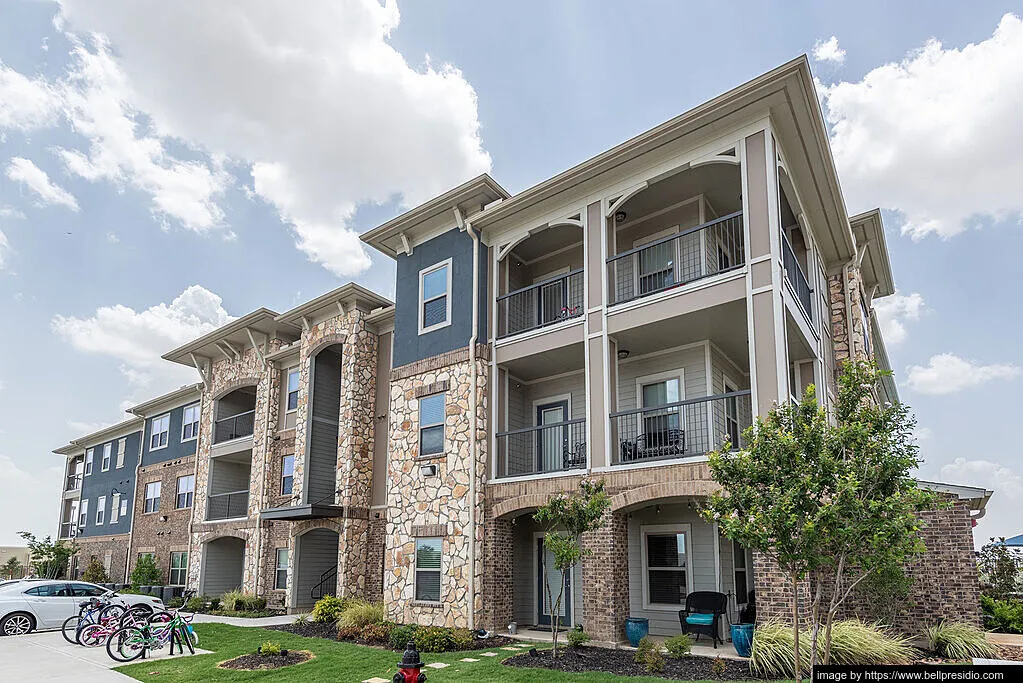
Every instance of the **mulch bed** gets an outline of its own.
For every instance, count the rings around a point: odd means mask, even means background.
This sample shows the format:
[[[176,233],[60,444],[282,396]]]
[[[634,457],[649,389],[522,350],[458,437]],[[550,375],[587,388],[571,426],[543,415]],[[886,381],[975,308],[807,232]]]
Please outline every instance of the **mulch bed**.
[[[337,641],[337,628],[334,624],[313,622],[308,621],[298,624],[274,625],[262,627],[268,630],[282,631],[305,637],[323,638],[328,640]],[[476,640],[472,646],[459,650],[449,650],[452,651],[470,651],[484,649],[504,647],[517,642],[513,639],[505,636],[495,635],[488,639]],[[359,644],[402,651],[404,646],[396,649],[379,643],[372,643],[357,639],[346,639],[341,642],[351,642]]]
[[[1001,645],[999,647],[1002,660],[1003,659],[1013,661],[1023,661],[1023,646]]]
[[[276,655],[247,654],[219,663],[217,668],[251,671],[279,669],[285,667],[303,663],[313,658],[313,654],[308,651],[302,651],[288,650],[286,654]]]
[[[659,673],[648,672],[643,665],[634,661],[635,651],[613,649],[591,646],[587,647],[559,649],[558,659],[552,659],[549,651],[538,651],[536,655],[529,653],[514,656],[504,661],[505,665],[520,667],[552,669],[571,673],[600,672],[610,673],[620,676],[657,676],[671,680],[702,680],[709,679],[732,680],[753,680],[757,678],[750,673],[747,663],[738,660],[722,659],[726,667],[724,674],[719,676],[712,673],[712,666],[716,659],[697,655],[677,660],[665,655],[665,669]]]

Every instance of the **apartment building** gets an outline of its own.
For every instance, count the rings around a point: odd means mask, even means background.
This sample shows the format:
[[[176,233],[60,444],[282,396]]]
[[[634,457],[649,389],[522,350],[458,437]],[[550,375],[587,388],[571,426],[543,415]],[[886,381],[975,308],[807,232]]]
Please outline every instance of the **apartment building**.
[[[874,358],[889,367],[872,302],[895,292],[879,211],[847,215],[807,61],[801,57],[512,197],[488,175],[477,177],[363,234],[364,242],[396,261],[395,302],[350,283],[282,314],[261,308],[163,356],[166,360],[195,368],[202,383],[132,409],[144,447],[137,485],[131,557],[152,551],[170,571],[187,563],[186,585],[208,595],[239,587],[265,597],[275,607],[302,612],[323,594],[362,595],[385,603],[389,619],[399,622],[494,629],[551,622],[544,579],[564,580],[568,590],[560,617],[603,641],[619,641],[626,616],[647,617],[654,635],[678,632],[678,609],[691,590],[727,593],[733,620],[755,586],[760,617],[789,615],[792,596],[779,572],[764,558],[730,542],[696,513],[701,500],[715,489],[705,457],[727,439],[737,446],[754,418],[815,384],[823,402],[834,401],[836,369],[847,358]],[[929,483],[954,503],[927,518],[928,553],[914,564],[916,610],[903,626],[914,631],[934,612],[976,622],[979,590],[972,558],[972,521],[982,515],[990,490]],[[582,479],[604,479],[613,505],[604,525],[583,539],[590,552],[572,577],[556,577],[531,514],[554,493],[576,491]],[[162,434],[181,430],[181,450],[160,454]],[[877,400],[899,400],[894,381],[877,386]],[[174,490],[176,518],[165,501]]]

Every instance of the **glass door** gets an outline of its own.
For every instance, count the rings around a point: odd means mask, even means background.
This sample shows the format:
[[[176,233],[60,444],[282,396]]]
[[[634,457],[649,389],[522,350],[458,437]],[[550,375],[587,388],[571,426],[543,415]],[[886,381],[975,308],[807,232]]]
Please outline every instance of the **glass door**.
[[[537,618],[540,625],[551,625],[552,609],[552,603],[557,602],[560,585],[564,587],[558,614],[562,626],[571,626],[571,618],[572,582],[570,573],[563,573],[554,568],[554,558],[552,553],[545,548],[542,536],[537,536],[536,541],[537,571],[537,590],[539,610]],[[548,583],[549,582],[550,593],[548,596]]]
[[[568,420],[568,401],[562,400],[538,405],[536,409],[537,440],[537,458],[536,467],[538,472],[548,472],[561,470],[563,466],[564,454],[567,447],[567,432],[565,427],[551,426],[560,424]]]

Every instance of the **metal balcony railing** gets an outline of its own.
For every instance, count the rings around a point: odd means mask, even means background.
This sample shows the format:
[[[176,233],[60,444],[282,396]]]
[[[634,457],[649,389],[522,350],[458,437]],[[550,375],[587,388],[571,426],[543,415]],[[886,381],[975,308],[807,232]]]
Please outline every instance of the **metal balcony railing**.
[[[611,439],[617,445],[612,454],[612,464],[625,464],[656,459],[679,458],[703,454],[718,448],[728,439],[734,448],[745,447],[743,431],[752,424],[751,391],[746,390],[686,400],[655,407],[623,411],[611,414]]]
[[[811,304],[812,290],[795,254],[794,249],[783,231],[782,236],[782,246],[783,264],[787,279],[807,318],[812,320],[812,311]]]
[[[60,526],[60,538],[65,539],[76,538],[78,531],[78,524],[75,522],[63,522]]]
[[[69,475],[66,479],[65,491],[70,491],[79,490],[82,485],[82,474],[77,474],[75,475]]]
[[[566,320],[581,316],[583,312],[584,271],[579,269],[503,295],[497,298],[498,314],[498,337],[501,338],[544,327]]]
[[[229,441],[235,439],[252,435],[254,431],[254,421],[255,411],[253,410],[215,421],[214,426],[214,433],[213,444]]]
[[[743,217],[740,211],[666,237],[614,256],[607,260],[609,307],[684,285],[701,279],[742,267],[745,261]]]
[[[554,424],[513,430],[497,434],[498,478],[536,474],[582,468],[586,467],[586,446],[587,432],[585,419],[577,419]]]
[[[240,518],[248,516],[248,502],[249,494],[248,490],[208,495],[207,520],[216,520]]]

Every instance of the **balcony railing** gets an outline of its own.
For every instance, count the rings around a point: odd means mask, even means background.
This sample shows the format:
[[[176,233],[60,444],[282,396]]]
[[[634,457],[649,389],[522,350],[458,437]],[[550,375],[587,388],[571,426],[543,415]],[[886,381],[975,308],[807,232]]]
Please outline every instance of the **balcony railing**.
[[[497,434],[498,478],[536,474],[584,468],[586,464],[586,419],[577,419],[554,424],[513,430]]]
[[[79,490],[82,485],[82,474],[77,474],[75,475],[69,475],[66,479],[65,491],[70,491]]]
[[[76,538],[78,531],[78,524],[74,522],[63,522],[60,526],[60,538],[63,539]]]
[[[253,410],[215,421],[214,426],[214,434],[213,443],[219,443],[229,441],[235,439],[252,435],[254,431],[254,421],[255,411]]]
[[[618,443],[612,455],[613,464],[626,464],[648,460],[679,458],[703,454],[718,448],[727,440],[736,448],[746,447],[742,432],[752,423],[751,391],[747,390],[691,399],[655,407],[611,413],[612,443]]]
[[[743,217],[740,211],[649,243],[609,258],[607,262],[610,306],[658,293],[708,277],[742,267],[745,261]]]
[[[207,520],[217,520],[248,517],[248,501],[249,493],[247,489],[239,491],[208,495]]]
[[[535,284],[498,297],[498,337],[501,338],[544,327],[582,315],[583,311],[584,270],[580,269]]]
[[[807,317],[812,319],[811,299],[812,293],[808,280],[801,267],[792,246],[784,232],[782,232],[782,246],[783,264],[787,279]]]

